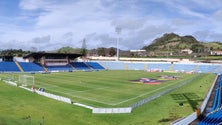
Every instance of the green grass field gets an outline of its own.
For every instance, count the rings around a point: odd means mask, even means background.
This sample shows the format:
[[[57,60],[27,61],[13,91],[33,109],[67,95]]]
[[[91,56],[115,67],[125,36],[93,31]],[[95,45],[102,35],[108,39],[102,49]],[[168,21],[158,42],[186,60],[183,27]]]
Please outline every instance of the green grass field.
[[[168,124],[172,121],[190,114],[199,106],[203,100],[215,77],[215,74],[186,74],[164,73],[149,73],[142,71],[100,71],[98,72],[82,72],[62,73],[40,74],[32,74],[35,78],[35,86],[44,88],[49,92],[68,97],[72,99],[72,101],[90,105],[96,107],[115,107],[128,106],[140,100],[170,88],[182,82],[197,76],[201,75],[201,77],[182,87],[133,110],[132,114],[116,114],[104,115],[92,114],[91,110],[76,106],[67,104],[43,97],[34,93],[27,92],[24,90],[6,84],[2,82],[0,90],[0,98],[4,101],[1,101],[0,106],[1,107],[0,114],[0,125],[3,124],[13,124],[13,121],[18,122],[23,122],[28,125],[30,121],[23,119],[30,115],[34,124],[35,122],[37,125],[44,115],[44,123],[48,125],[70,125],[74,124],[87,125],[95,124],[102,125],[145,125]],[[170,80],[158,85],[149,85],[133,83],[128,80],[133,80],[141,78],[159,78],[160,75],[169,75],[180,76],[179,80]],[[17,79],[19,74],[0,74],[1,79],[10,78]],[[182,106],[178,106],[181,101],[184,105]]]
[[[37,74],[33,75],[35,78],[35,87],[37,88],[41,87],[46,89],[46,91],[67,97],[71,98],[74,102],[79,102],[90,105],[96,107],[103,107],[128,106],[140,100],[148,97],[165,90],[170,88],[186,80],[190,79],[199,75],[200,74],[192,74],[194,75],[186,74],[162,73],[149,73],[142,71],[100,71],[98,72],[73,72],[45,74]],[[152,78],[160,79],[160,75],[179,76],[178,80],[168,80],[157,85],[151,85],[134,83],[129,80],[134,80],[142,78]]]

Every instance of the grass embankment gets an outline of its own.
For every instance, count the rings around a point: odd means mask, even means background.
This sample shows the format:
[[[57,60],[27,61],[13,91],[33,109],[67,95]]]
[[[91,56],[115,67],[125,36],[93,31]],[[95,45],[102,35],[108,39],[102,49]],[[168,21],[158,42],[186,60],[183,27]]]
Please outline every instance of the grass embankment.
[[[0,94],[1,101],[0,104],[0,116],[1,118],[0,125],[16,125],[25,123],[28,125],[29,123],[27,117],[31,116],[32,125],[36,123],[37,125],[42,119],[43,116],[45,125],[71,125],[75,124],[82,125],[140,125],[147,125],[168,124],[172,121],[178,118],[187,116],[194,111],[196,107],[199,107],[212,83],[215,77],[215,74],[204,74],[201,78],[197,79],[186,85],[172,92],[150,102],[142,106],[137,108],[130,114],[116,114],[104,115],[92,114],[90,110],[80,107],[63,103],[37,95],[38,94],[28,92],[19,88],[13,86],[7,85],[1,81]],[[179,103],[183,103],[183,106],[179,106]]]

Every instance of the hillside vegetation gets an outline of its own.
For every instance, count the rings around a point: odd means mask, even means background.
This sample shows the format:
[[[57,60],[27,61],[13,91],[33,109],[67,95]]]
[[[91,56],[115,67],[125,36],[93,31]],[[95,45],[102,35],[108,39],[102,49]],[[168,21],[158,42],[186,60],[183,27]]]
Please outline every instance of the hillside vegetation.
[[[143,49],[147,50],[148,52],[151,51],[168,51],[168,50],[175,53],[175,52],[179,52],[184,49],[189,49],[193,51],[195,53],[206,53],[210,51],[211,50],[218,50],[222,49],[222,43],[218,42],[203,42],[199,41],[194,37],[190,35],[184,36],[180,36],[174,33],[171,33],[167,34],[167,33],[162,36],[163,37],[157,38],[149,45],[143,47]]]

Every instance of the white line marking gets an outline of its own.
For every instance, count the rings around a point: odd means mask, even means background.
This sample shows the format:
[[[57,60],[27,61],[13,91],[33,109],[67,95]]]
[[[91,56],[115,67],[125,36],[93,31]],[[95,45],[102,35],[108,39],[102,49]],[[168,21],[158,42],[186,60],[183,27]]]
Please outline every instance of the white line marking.
[[[113,106],[114,105],[106,102],[105,102],[92,99],[84,97],[72,95],[70,95],[70,96],[78,98],[87,100],[100,103]]]
[[[147,95],[156,91],[163,89],[164,88],[168,87],[167,87],[175,84],[170,84],[166,86],[165,86],[156,89],[158,89],[153,90],[146,93],[144,93],[132,98],[130,98],[126,100],[114,104],[114,105],[117,105],[122,103],[127,102],[131,100],[144,96],[144,95]],[[176,84],[176,83],[175,83]]]
[[[86,90],[82,91],[72,92],[69,93],[72,94],[79,93],[92,91],[102,89],[106,89],[111,87],[100,87],[102,88],[98,88]]]
[[[73,93],[73,90],[72,89],[64,88],[59,86],[46,83],[43,83],[43,87],[44,85],[49,86],[53,86],[51,87],[46,87],[49,88],[57,88],[68,91],[72,91],[72,92],[63,92],[56,90],[50,90],[52,91],[68,95],[69,96],[75,97],[78,98],[87,100],[100,103],[113,106],[118,105],[122,103],[127,102],[134,99],[144,96],[157,91],[168,87],[171,86],[176,85],[174,84],[178,84],[178,82],[174,83],[172,83],[170,84],[156,89],[148,92],[147,93],[143,93],[135,97],[129,98],[129,99],[118,102],[116,101],[113,103],[109,103],[102,101],[97,100],[85,97],[75,95],[71,95],[77,93],[82,93],[92,91],[102,89],[106,89],[111,87],[104,87],[92,89],[80,91],[74,91]],[[107,99],[109,99],[108,97]],[[116,102],[118,103],[115,103]]]
[[[63,92],[56,90],[51,90],[51,89],[49,90],[55,92],[59,93],[66,94],[66,95],[78,98],[87,100],[100,103],[108,105],[114,105],[106,102],[105,102],[92,99],[91,99],[84,97],[73,95],[70,94],[70,92]],[[58,88],[63,89],[65,88],[63,88],[58,86]],[[104,89],[104,87],[102,88],[96,88],[99,89]],[[44,87],[47,88],[51,88],[49,87]],[[68,89],[66,90],[70,90],[72,89]],[[53,89],[55,87],[54,85]],[[108,86],[107,88],[109,88]],[[95,90],[94,88],[93,90]],[[76,93],[78,93],[77,91]],[[89,91],[90,91],[90,90],[89,89]],[[81,90],[81,92],[82,92],[82,91]],[[72,93],[72,92],[71,91],[71,93]],[[75,92],[74,91],[74,93],[75,93]]]

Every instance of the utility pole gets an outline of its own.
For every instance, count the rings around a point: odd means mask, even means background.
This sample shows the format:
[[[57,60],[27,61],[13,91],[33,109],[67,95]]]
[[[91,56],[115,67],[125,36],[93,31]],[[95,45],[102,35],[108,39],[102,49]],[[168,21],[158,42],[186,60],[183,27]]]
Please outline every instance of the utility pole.
[[[119,40],[120,40],[119,36],[121,32],[121,28],[120,27],[116,27],[115,30],[117,34],[117,48],[116,46],[117,52],[117,56],[116,61],[119,61]]]

